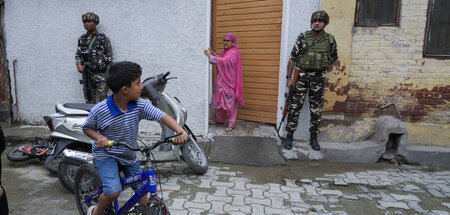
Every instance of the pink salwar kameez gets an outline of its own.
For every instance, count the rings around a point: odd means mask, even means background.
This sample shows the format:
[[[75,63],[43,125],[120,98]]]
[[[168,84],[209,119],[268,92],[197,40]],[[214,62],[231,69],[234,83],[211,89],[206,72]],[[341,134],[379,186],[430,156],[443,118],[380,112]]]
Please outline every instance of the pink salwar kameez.
[[[228,49],[224,49],[220,56],[210,55],[210,62],[216,65],[217,69],[212,101],[212,106],[215,110],[216,122],[223,123],[228,117],[228,127],[233,127],[236,121],[238,107],[244,107],[242,76],[242,68],[240,52],[238,48],[238,44],[235,35],[231,33],[225,35],[224,39],[231,40],[234,42],[234,46]]]

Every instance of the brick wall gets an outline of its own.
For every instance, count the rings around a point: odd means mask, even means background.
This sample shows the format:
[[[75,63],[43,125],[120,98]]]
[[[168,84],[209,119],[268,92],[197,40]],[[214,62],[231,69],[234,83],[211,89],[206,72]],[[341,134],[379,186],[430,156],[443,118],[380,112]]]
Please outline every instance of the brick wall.
[[[381,113],[380,106],[394,102],[405,120],[413,122],[450,123],[449,99],[450,95],[450,60],[423,58],[422,54],[427,17],[428,0],[404,0],[401,7],[400,18],[400,26],[380,27],[353,27],[353,36],[351,70],[349,78],[348,91],[348,96],[345,107],[345,113],[349,116],[374,116]]]

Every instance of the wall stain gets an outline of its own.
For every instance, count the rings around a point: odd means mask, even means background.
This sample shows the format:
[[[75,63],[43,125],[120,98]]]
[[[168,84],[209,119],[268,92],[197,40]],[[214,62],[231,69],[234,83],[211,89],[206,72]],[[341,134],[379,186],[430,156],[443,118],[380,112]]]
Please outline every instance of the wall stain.
[[[430,89],[425,88],[417,89],[412,83],[395,85],[393,88],[387,89],[384,96],[376,96],[382,93],[382,89],[370,89],[353,83],[349,83],[348,88],[353,94],[349,95],[345,107],[345,114],[351,116],[360,116],[364,114],[371,116],[380,115],[383,111],[379,109],[380,106],[394,102],[398,108],[403,117],[408,119],[413,122],[423,120],[425,116],[429,113],[443,111],[448,111],[447,105],[450,99],[450,85],[440,86],[435,86]]]

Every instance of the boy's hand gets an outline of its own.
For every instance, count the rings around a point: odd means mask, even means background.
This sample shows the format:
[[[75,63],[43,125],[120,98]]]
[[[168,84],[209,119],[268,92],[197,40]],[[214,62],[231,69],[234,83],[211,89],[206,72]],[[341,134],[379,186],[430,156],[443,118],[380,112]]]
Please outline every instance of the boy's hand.
[[[182,133],[184,133],[180,135],[175,137],[174,140],[174,145],[178,145],[186,143],[188,139],[188,133],[187,135],[186,131],[183,130]]]
[[[100,148],[104,148],[109,147],[107,143],[108,143],[109,139],[103,136],[99,138],[96,141],[97,147]]]

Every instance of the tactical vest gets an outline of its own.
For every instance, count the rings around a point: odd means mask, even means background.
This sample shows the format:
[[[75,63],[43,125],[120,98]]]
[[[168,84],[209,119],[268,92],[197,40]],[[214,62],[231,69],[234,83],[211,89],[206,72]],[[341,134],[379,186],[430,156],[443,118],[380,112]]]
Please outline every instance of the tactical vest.
[[[296,66],[303,69],[310,70],[318,70],[322,71],[327,69],[331,63],[331,58],[330,51],[331,43],[334,43],[334,37],[330,34],[324,32],[319,38],[315,38],[313,31],[306,31],[304,35],[306,40],[306,44],[301,48],[298,58],[297,56]]]

